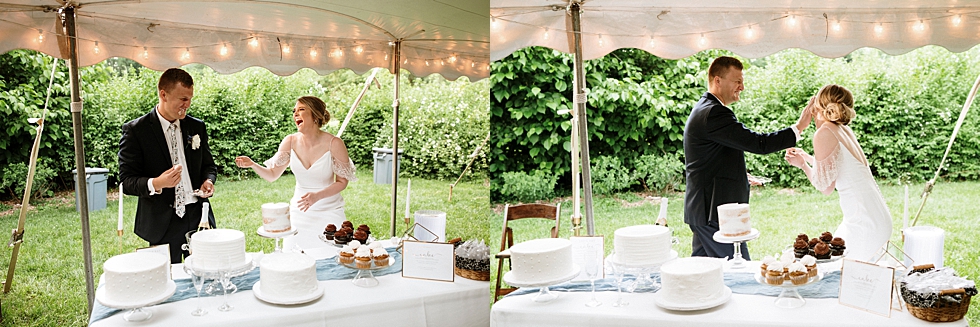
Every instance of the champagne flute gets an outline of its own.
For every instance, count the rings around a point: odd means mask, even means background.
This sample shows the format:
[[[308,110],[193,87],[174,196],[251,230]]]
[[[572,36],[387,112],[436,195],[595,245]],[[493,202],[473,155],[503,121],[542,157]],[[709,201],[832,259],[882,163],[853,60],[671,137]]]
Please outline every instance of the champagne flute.
[[[623,300],[622,293],[622,285],[625,273],[625,267],[617,265],[612,265],[615,276],[616,274],[617,286],[617,290],[618,296],[617,301],[612,304],[613,307],[624,307],[629,305],[629,303]]]
[[[586,276],[590,279],[591,285],[591,300],[584,305],[591,307],[596,307],[603,304],[595,298],[595,280],[598,274],[599,266],[596,262],[596,260],[590,260],[586,265]]]
[[[191,271],[191,277],[193,285],[197,292],[198,304],[198,308],[190,313],[194,316],[202,316],[208,313],[203,307],[202,304],[201,292],[203,288],[204,282],[204,275],[197,272]]]
[[[228,297],[230,285],[231,284],[230,280],[229,271],[223,271],[219,273],[220,283],[223,292],[222,296],[222,300],[223,304],[217,308],[219,309],[217,310],[225,312],[233,310],[235,308],[230,304],[228,302]]]

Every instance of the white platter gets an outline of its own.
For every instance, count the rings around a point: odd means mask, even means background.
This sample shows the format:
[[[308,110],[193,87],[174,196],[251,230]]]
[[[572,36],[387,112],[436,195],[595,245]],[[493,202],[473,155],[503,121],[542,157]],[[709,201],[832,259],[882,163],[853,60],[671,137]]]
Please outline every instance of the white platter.
[[[165,291],[157,296],[138,303],[125,303],[113,301],[106,298],[105,287],[99,288],[96,292],[96,300],[103,305],[107,307],[119,309],[128,309],[141,308],[156,304],[165,301],[173,295],[176,289],[176,283],[172,280],[167,280],[167,287]]]
[[[730,288],[724,285],[724,294],[720,297],[714,300],[708,302],[689,304],[684,304],[672,303],[662,297],[660,292],[654,294],[655,296],[654,300],[657,306],[668,310],[685,311],[703,310],[716,307],[725,303],[731,298],[732,292]]]
[[[319,299],[324,293],[325,289],[318,284],[317,285],[317,289],[306,295],[300,297],[290,298],[286,298],[274,296],[262,292],[261,287],[261,281],[254,283],[252,290],[255,297],[262,301],[274,304],[287,305],[301,304],[310,302]]]

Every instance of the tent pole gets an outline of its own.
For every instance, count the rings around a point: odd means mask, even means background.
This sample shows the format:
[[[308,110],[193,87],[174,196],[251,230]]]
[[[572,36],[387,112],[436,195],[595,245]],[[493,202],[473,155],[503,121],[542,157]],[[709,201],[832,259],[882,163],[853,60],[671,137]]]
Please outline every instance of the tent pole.
[[[398,147],[398,132],[399,110],[400,105],[399,100],[399,92],[401,61],[400,57],[401,44],[402,40],[395,40],[393,44],[392,66],[394,78],[393,110],[393,130],[392,153],[393,158],[392,173],[390,223],[390,234],[394,237],[397,233],[396,227],[397,221],[397,187],[399,162]]]
[[[376,77],[378,70],[377,68],[373,69],[371,74],[366,81],[365,86],[355,100],[342,123],[336,136],[339,138],[341,137],[353,116],[359,104],[372,84],[372,82],[377,82]],[[380,83],[379,86],[380,89]]]
[[[84,179],[85,174],[85,159],[83,138],[82,115],[81,117],[82,105],[79,87],[78,61],[75,19],[75,7],[69,6],[64,8],[62,12],[66,31],[69,53],[69,70],[71,89],[71,111],[74,135],[75,160],[77,171],[78,204],[79,206],[83,248],[84,264],[88,305],[88,314],[92,312],[94,297],[94,282],[92,264],[92,260],[87,189],[87,184]]]
[[[587,126],[586,101],[584,70],[582,56],[581,29],[581,14],[580,3],[572,2],[569,7],[571,14],[574,42],[573,44],[575,81],[574,86],[575,92],[573,102],[575,106],[576,114],[575,116],[578,121],[579,143],[581,147],[581,170],[583,183],[587,233],[591,236],[595,234],[592,197],[593,197],[592,190],[590,168],[589,143]]]

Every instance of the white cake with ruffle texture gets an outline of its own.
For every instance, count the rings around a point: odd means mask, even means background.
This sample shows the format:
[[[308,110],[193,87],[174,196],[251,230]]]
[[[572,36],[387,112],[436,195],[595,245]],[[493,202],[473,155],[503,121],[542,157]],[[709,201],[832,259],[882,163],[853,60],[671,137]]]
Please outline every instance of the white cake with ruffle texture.
[[[167,270],[170,265],[170,258],[161,254],[149,252],[136,252],[118,255],[110,258],[103,265],[103,274],[105,300],[114,303],[131,304],[142,303],[160,296],[167,288],[169,279]]]
[[[515,245],[510,248],[511,264],[512,268],[509,274],[508,281],[516,281],[527,284],[541,283],[554,281],[568,276],[574,272],[572,261],[571,243],[568,239],[550,238],[526,241]]]
[[[722,262],[716,258],[700,257],[678,258],[665,264],[660,268],[662,289],[657,293],[661,301],[678,306],[687,306],[715,302],[726,295],[726,288],[723,277]]]
[[[316,276],[315,260],[305,254],[293,253],[275,253],[262,257],[260,269],[260,286],[262,294],[269,297],[284,299],[290,299],[306,297],[318,289],[318,283]]]
[[[263,228],[266,232],[273,233],[285,232],[291,230],[291,225],[289,213],[289,203],[266,203],[261,206],[261,210],[263,222]]]
[[[194,253],[191,257],[193,258],[193,268],[197,269],[214,270],[223,270],[230,269],[241,266],[246,263],[245,248],[245,237],[243,232],[237,230],[225,229],[210,229],[195,232],[191,239],[191,247]]]
[[[619,263],[630,265],[646,265],[660,263],[665,261],[671,257],[671,235],[670,231],[667,227],[654,225],[636,225],[617,229],[614,233],[614,241],[615,261]]]
[[[719,230],[724,237],[737,237],[747,235],[751,233],[751,222],[750,217],[749,204],[745,203],[729,203],[717,206]]]

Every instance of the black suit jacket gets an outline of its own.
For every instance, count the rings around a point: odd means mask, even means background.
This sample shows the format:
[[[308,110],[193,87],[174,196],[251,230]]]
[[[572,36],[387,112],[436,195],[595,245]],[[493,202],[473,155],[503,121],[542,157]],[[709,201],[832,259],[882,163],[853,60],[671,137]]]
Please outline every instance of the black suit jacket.
[[[773,133],[763,134],[751,131],[738,121],[732,110],[721,103],[713,94],[706,92],[696,104],[686,123],[683,140],[686,165],[686,189],[684,215],[685,223],[695,226],[713,225],[717,227],[717,206],[726,203],[749,203],[749,184],[747,179],[744,152],[767,154],[791,147],[796,143],[796,135],[790,127]]]
[[[170,220],[176,217],[173,206],[175,195],[175,188],[164,188],[162,193],[151,196],[147,185],[148,179],[156,177],[173,166],[170,156],[170,152],[155,108],[147,114],[123,125],[118,156],[120,178],[126,194],[139,196],[134,231],[137,235],[152,244],[160,243],[166,233]],[[216,179],[217,167],[210,152],[207,131],[204,122],[189,115],[180,121],[187,171],[190,177],[193,189],[199,189],[206,178],[214,183]],[[192,149],[191,139],[195,134],[200,136],[200,145],[199,149]],[[200,217],[186,217],[183,219],[194,219],[198,221]]]

